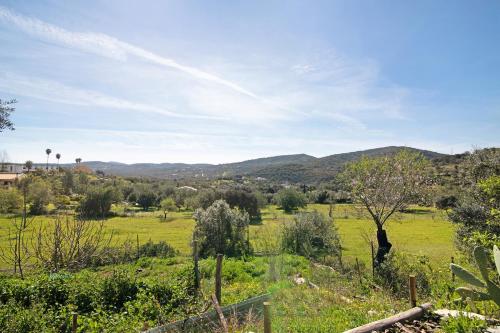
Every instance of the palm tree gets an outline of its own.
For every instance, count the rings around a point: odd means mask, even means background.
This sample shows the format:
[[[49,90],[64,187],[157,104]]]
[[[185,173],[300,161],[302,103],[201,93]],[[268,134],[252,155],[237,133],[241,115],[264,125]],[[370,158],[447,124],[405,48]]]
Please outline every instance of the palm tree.
[[[57,166],[58,170],[60,170],[59,165],[59,161],[61,157],[61,155],[62,154],[58,153],[56,155],[57,162]]]
[[[52,152],[52,150],[48,148],[46,150],[47,157],[46,170],[48,170],[48,165],[49,157]]]
[[[30,171],[33,167],[33,162],[30,160],[29,160],[25,162],[25,166],[29,174]]]

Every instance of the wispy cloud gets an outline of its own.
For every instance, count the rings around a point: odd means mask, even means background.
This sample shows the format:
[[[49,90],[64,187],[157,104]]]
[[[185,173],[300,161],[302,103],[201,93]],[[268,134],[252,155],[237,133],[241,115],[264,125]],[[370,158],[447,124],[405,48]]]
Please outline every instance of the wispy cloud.
[[[175,69],[184,72],[197,79],[213,82],[227,87],[233,90],[253,98],[259,98],[257,95],[250,91],[233,82],[211,73],[206,72],[197,68],[181,64],[172,59],[164,57],[142,48],[125,42],[108,35],[99,33],[90,33],[72,32],[37,19],[17,14],[4,7],[0,6],[0,21],[13,25],[27,33],[36,37],[69,47],[106,57],[125,61],[129,56],[134,56],[161,66]]]
[[[70,87],[55,81],[37,78],[20,76],[15,74],[7,73],[0,73],[0,90],[9,93],[41,99],[58,103],[62,103],[71,105],[90,106],[117,109],[130,110],[148,113],[154,113],[166,116],[180,118],[203,119],[222,119],[221,117],[213,116],[190,114],[185,114],[171,111],[154,105],[134,102],[126,99],[118,98],[93,91]]]

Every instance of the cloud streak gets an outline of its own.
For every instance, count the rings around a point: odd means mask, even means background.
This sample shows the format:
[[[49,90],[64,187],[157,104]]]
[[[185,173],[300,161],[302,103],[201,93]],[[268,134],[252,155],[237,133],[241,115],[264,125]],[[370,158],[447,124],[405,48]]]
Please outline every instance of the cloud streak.
[[[64,104],[83,106],[91,106],[115,109],[131,110],[148,113],[154,113],[170,117],[196,119],[222,119],[221,117],[191,114],[183,114],[171,111],[154,105],[136,102],[103,94],[98,92],[70,87],[55,81],[30,77],[26,77],[8,73],[0,73],[0,91],[6,92],[23,96],[31,97]]]
[[[250,91],[233,82],[211,73],[206,72],[197,68],[181,64],[172,59],[164,57],[134,45],[122,41],[106,34],[73,32],[64,29],[37,19],[17,14],[4,7],[0,6],[0,21],[8,24],[12,24],[26,33],[39,38],[72,48],[106,57],[123,61],[126,61],[129,56],[134,56],[161,66],[178,70],[187,74],[199,80],[209,81],[226,87],[240,93],[256,99],[260,99],[257,95]]]

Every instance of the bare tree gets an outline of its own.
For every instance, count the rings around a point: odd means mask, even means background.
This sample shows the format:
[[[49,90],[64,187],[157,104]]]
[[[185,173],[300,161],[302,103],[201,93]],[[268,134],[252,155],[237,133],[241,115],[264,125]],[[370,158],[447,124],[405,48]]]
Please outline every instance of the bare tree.
[[[340,176],[344,183],[350,190],[353,198],[367,210],[372,218],[377,228],[377,237],[378,247],[376,259],[377,263],[383,262],[385,255],[389,253],[392,246],[384,229],[384,225],[393,214],[403,209],[409,204],[418,202],[425,190],[428,180],[426,170],[429,163],[422,154],[403,149],[395,155],[371,158],[363,157],[359,160],[349,164]]]
[[[41,224],[37,230],[35,230],[32,239],[33,252],[40,265],[52,272],[56,272],[62,269],[75,270],[87,267],[91,264],[93,260],[103,255],[111,242],[113,234],[106,235],[103,222],[89,221],[66,216],[67,217],[56,217],[51,223]]]
[[[27,201],[28,187],[30,180],[29,178],[25,178],[20,183],[20,187],[22,191],[23,203],[23,208],[22,217],[19,222],[15,217],[12,221],[12,228],[9,228],[8,235],[9,245],[7,249],[0,248],[0,259],[4,262],[10,265],[13,265],[14,274],[20,273],[19,274],[22,280],[24,277],[24,273],[23,269],[24,265],[29,259],[31,256],[28,246],[28,242],[25,237],[28,229],[33,223],[34,219],[28,220],[27,215]]]

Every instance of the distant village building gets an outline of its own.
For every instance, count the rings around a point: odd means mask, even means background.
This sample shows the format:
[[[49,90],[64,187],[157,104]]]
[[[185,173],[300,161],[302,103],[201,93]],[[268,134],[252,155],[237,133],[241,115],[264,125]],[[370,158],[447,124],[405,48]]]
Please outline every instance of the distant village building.
[[[9,188],[15,184],[15,182],[23,176],[23,174],[13,173],[0,173],[0,186],[3,187]]]

